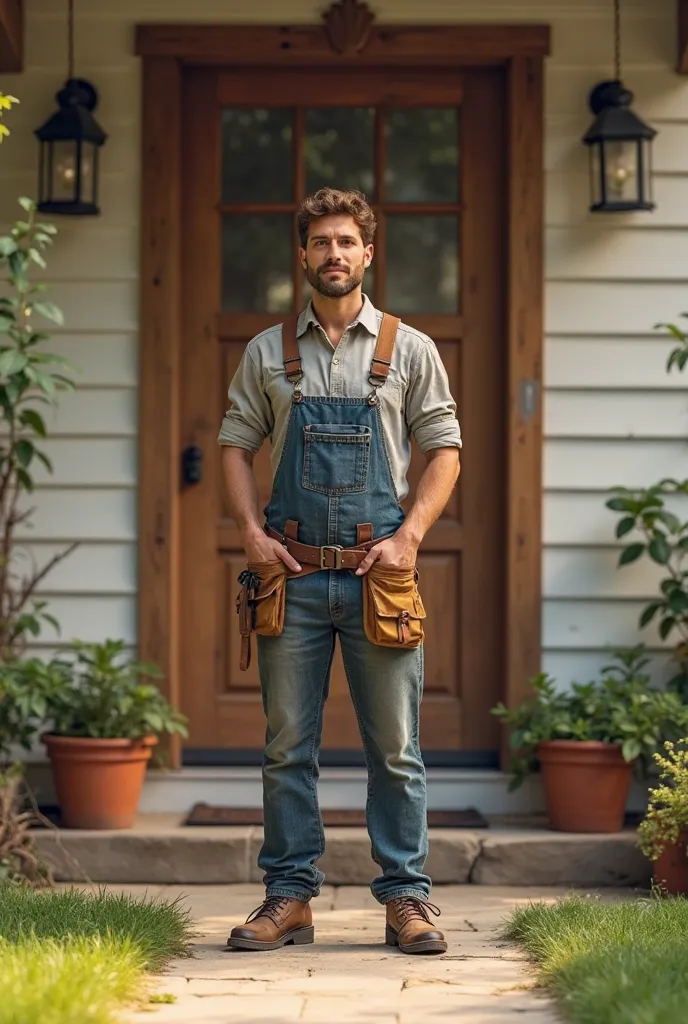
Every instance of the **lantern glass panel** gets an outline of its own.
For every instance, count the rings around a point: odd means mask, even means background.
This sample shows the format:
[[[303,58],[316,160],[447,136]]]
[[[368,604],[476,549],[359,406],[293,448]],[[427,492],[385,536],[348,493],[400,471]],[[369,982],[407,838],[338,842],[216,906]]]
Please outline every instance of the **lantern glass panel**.
[[[80,197],[82,201],[89,203],[94,203],[96,199],[95,192],[96,173],[97,147],[92,143],[86,142],[81,144],[81,180]]]
[[[604,166],[605,194],[606,202],[612,205],[638,202],[639,194],[639,147],[637,141],[614,141],[606,140],[604,144]]]
[[[51,163],[49,197],[51,201],[74,202],[77,197],[77,143],[72,140],[56,140],[51,145]]]

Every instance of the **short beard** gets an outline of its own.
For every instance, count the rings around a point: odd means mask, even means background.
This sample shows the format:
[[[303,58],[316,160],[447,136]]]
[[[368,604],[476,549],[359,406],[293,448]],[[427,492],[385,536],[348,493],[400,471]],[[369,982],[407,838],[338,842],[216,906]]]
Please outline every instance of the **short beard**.
[[[357,267],[350,269],[346,278],[342,281],[323,279],[322,274],[326,268],[320,268],[314,271],[307,265],[306,274],[309,284],[322,296],[330,298],[337,298],[347,296],[360,285],[363,279],[365,269],[363,263]]]

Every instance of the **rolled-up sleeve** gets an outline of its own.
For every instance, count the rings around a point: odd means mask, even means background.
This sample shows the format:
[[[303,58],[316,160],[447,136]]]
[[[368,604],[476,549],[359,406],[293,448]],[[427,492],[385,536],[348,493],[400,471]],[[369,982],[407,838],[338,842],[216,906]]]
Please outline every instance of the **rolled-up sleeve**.
[[[423,452],[442,447],[462,447],[461,433],[456,411],[456,404],[451,394],[447,374],[436,346],[430,339],[425,338],[414,362],[406,397],[406,417],[409,430]]]
[[[224,417],[218,437],[218,444],[243,448],[255,453],[259,450],[266,438],[273,432],[274,419],[271,404],[263,388],[261,371],[254,361],[250,346],[247,347],[228,389],[229,405]]]

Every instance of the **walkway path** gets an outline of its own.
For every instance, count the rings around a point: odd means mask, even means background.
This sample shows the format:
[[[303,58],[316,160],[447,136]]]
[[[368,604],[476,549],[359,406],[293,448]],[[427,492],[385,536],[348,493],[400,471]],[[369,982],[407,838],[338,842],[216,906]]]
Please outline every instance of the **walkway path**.
[[[560,1020],[547,996],[533,989],[532,976],[520,950],[498,940],[499,925],[512,907],[533,898],[556,898],[563,890],[512,890],[491,886],[436,886],[432,897],[443,908],[439,924],[449,939],[448,953],[438,957],[407,957],[384,945],[384,913],[365,889],[359,887],[325,888],[313,905],[317,943],[268,953],[229,952],[224,947],[228,931],[260,903],[264,891],[257,885],[226,886],[148,887],[148,893],[171,898],[186,895],[198,930],[194,959],[178,961],[164,975],[153,978],[152,991],[176,995],[176,1002],[128,1015],[126,1024],[292,1024],[296,1022],[379,1024],[505,1024],[510,1021],[532,1024],[554,1024]],[[146,891],[144,886],[115,886],[138,894]]]

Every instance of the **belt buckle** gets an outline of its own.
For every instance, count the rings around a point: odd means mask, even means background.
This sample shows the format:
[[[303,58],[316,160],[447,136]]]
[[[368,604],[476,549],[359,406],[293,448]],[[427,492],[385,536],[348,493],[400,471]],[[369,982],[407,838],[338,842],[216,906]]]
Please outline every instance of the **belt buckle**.
[[[342,553],[343,549],[341,545],[325,545],[320,547],[320,568],[325,569],[330,568],[326,563],[326,552],[333,552],[335,565],[331,568],[338,570],[342,570]]]

